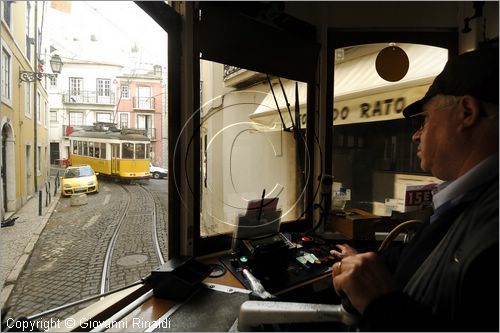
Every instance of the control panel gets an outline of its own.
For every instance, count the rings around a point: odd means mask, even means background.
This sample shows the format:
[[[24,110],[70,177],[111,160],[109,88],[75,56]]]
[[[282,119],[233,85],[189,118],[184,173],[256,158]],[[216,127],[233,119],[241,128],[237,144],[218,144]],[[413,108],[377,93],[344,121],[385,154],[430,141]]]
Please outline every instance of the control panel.
[[[334,248],[334,244],[315,236],[286,233],[278,233],[268,237],[249,240],[239,240],[240,244],[233,253],[219,258],[227,268],[245,287],[250,288],[249,281],[242,272],[247,269],[261,282],[265,289],[272,294],[299,284],[330,272],[332,266],[336,259],[330,254],[330,250]]]

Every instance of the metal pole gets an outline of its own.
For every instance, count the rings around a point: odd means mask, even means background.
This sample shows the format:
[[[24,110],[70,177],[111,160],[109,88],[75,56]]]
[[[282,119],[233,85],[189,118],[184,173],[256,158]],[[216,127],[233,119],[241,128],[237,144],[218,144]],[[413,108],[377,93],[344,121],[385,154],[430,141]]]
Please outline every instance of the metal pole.
[[[45,184],[46,200],[45,199],[46,205],[47,208],[48,206],[51,198],[50,197],[50,183],[48,180]]]
[[[55,183],[54,188],[54,197],[57,193],[57,189],[59,185],[59,171],[57,171],[57,172],[54,183]]]
[[[43,215],[42,214],[42,192],[40,189],[39,194],[39,216]]]

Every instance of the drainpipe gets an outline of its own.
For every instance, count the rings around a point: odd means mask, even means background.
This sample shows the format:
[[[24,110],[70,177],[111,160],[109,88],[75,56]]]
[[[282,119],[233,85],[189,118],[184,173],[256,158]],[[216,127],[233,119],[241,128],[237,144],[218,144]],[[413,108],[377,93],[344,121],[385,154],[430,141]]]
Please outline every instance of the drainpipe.
[[[37,122],[37,89],[38,75],[35,74],[34,84],[33,101],[33,107],[34,113],[33,111],[34,127],[34,159],[33,163],[34,177],[33,175],[34,181],[34,191],[35,195],[38,191],[37,184]],[[35,29],[34,38],[34,72],[37,73],[38,69],[38,29],[37,25],[38,13],[38,3],[39,2],[35,1],[35,14],[34,31]]]

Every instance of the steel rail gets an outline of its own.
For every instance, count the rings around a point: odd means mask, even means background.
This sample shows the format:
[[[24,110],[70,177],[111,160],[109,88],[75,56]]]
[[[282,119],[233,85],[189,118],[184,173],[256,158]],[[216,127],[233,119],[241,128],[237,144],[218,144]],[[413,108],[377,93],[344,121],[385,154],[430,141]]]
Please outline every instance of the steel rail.
[[[101,294],[107,292],[109,288],[109,280],[110,276],[111,260],[114,248],[118,234],[122,226],[129,209],[130,204],[131,200],[131,193],[126,187],[122,185],[122,186],[128,194],[128,198],[126,206],[120,219],[115,229],[107,248],[105,258],[103,265],[103,270],[101,278],[101,285],[100,292]]]
[[[151,196],[152,197],[154,206],[152,220],[152,236],[154,249],[158,259],[160,263],[160,265],[164,264],[165,262],[158,240],[157,225],[157,212],[158,206],[153,195],[147,191]]]

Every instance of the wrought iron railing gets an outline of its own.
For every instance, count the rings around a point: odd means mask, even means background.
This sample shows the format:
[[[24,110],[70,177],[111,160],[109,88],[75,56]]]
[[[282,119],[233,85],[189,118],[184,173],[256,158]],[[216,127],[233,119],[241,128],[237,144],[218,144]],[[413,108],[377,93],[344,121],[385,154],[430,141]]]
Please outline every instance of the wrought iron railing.
[[[112,92],[108,95],[103,95],[105,96],[99,94],[95,91],[82,91],[78,93],[72,93],[70,92],[63,94],[63,103],[73,104],[99,104],[114,105],[115,101],[114,93]]]
[[[154,110],[155,108],[155,98],[153,97],[133,97],[134,108],[137,109],[143,109]]]
[[[145,135],[150,139],[152,140],[156,139],[156,128],[136,128],[145,131]]]
[[[223,77],[224,75],[224,80],[226,79],[233,74],[241,70],[241,68],[239,67],[232,66],[228,65],[224,65],[224,72]]]

